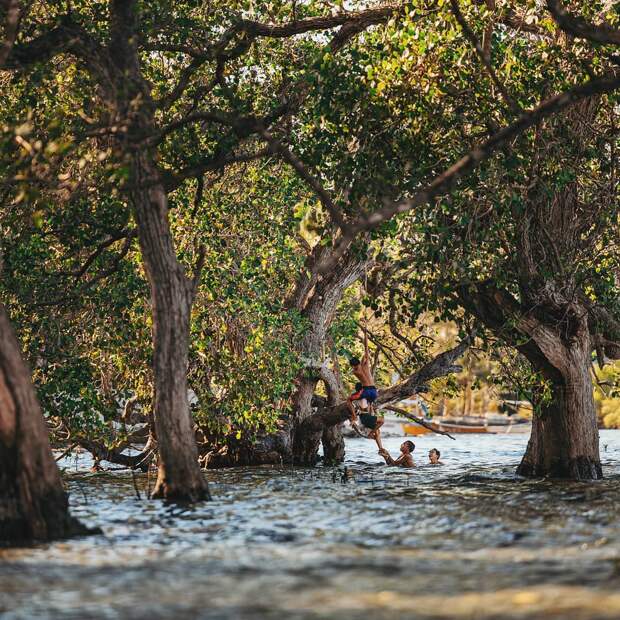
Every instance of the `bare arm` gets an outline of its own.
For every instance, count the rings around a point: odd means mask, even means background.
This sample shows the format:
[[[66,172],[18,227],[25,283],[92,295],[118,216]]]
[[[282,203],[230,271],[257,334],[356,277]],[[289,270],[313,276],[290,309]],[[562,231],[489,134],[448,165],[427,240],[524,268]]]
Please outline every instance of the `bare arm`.
[[[400,467],[407,468],[411,468],[415,466],[411,454],[401,454],[395,461],[386,450],[383,450],[378,453],[385,459],[387,465]]]
[[[379,451],[379,453],[384,459],[387,465],[392,466],[397,466],[398,462],[394,460],[386,450],[381,450],[383,451]]]
[[[402,454],[394,463],[394,465],[405,468],[409,468],[414,466],[413,457],[409,454]]]
[[[378,453],[385,459],[387,465],[408,468],[414,467],[413,457],[409,454],[401,454],[395,461],[386,450],[383,450]]]
[[[370,359],[369,350],[369,346],[367,329],[364,326],[363,330],[364,334],[364,352],[363,363],[368,364]]]

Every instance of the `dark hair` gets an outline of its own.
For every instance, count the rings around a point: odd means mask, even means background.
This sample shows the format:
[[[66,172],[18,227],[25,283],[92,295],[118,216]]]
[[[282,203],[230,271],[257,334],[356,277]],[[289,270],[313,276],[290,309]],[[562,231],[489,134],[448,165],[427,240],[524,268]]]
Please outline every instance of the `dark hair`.
[[[407,440],[404,442],[408,447],[410,452],[413,452],[415,449],[415,445],[411,440]]]
[[[358,392],[363,389],[363,384],[361,382],[357,382],[355,385],[355,389],[357,393]]]
[[[440,457],[440,451],[438,449],[434,448],[433,447],[430,451],[430,452],[434,452],[436,453],[438,458]]]
[[[350,358],[350,362],[351,366],[356,366],[360,364],[361,363],[359,358],[355,357],[351,357],[353,358]]]

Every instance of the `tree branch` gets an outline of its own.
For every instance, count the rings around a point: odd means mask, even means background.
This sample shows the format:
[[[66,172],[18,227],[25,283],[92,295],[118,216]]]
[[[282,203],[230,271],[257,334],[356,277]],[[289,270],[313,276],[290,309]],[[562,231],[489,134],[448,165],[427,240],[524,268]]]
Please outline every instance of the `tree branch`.
[[[323,273],[330,271],[361,231],[374,229],[396,215],[404,213],[429,202],[434,198],[450,190],[456,182],[472,171],[482,162],[488,159],[507,142],[543,120],[589,97],[612,92],[620,87],[620,77],[593,80],[546,99],[535,108],[522,114],[517,120],[501,129],[484,142],[477,146],[412,196],[408,198],[396,201],[385,199],[384,206],[348,225],[336,248],[328,260],[323,263],[320,268]]]
[[[447,436],[451,439],[455,440],[455,438],[447,432],[435,428],[431,425],[421,418],[412,414],[403,408],[392,405],[385,405],[384,408],[394,412],[426,428],[434,433]]]
[[[344,230],[346,223],[341,211],[331,198],[327,191],[320,182],[308,169],[298,157],[284,144],[276,138],[268,131],[265,128],[261,133],[274,152],[279,153],[285,161],[291,165],[301,179],[312,189],[319,199],[321,203],[329,213],[332,220],[341,230]]]
[[[523,111],[520,105],[513,99],[497,76],[489,57],[479,42],[475,34],[467,22],[460,9],[459,0],[450,0],[453,14],[461,27],[465,35],[475,49],[480,61],[511,111],[516,115],[520,115]]]
[[[59,24],[46,29],[42,27],[43,33],[27,42],[13,45],[5,61],[3,68],[11,70],[20,70],[65,53],[70,53],[85,64],[88,69],[98,80],[102,87],[107,87],[110,81],[112,68],[107,51],[101,44],[84,29],[73,22],[70,15],[64,15]]]
[[[357,12],[343,12],[328,16],[312,17],[294,21],[280,25],[267,24],[255,21],[243,19],[239,20],[228,32],[223,35],[219,45],[228,43],[236,34],[244,34],[250,38],[266,37],[271,38],[286,38],[296,35],[314,31],[326,30],[341,26],[349,28],[357,27],[362,29],[374,24],[382,23],[390,19],[394,14],[402,11],[404,6],[403,2],[397,2]]]
[[[581,17],[570,14],[559,0],[547,0],[547,7],[559,27],[565,32],[571,35],[579,38],[583,38],[595,43],[620,45],[620,30],[611,27],[606,24],[596,25],[590,23]]]
[[[124,229],[110,236],[99,244],[96,248],[90,255],[79,269],[72,273],[75,281],[79,280],[88,270],[97,258],[103,253],[105,249],[112,245],[119,240],[126,239],[128,235],[132,238],[136,235],[136,231],[133,229]]]
[[[162,171],[162,175],[164,186],[167,192],[173,191],[182,185],[186,179],[201,176],[208,172],[224,170],[227,166],[239,163],[245,163],[266,157],[273,154],[271,147],[267,147],[251,153],[246,152],[237,154],[233,152],[214,155],[205,159],[199,163],[182,169],[175,173],[166,171]]]

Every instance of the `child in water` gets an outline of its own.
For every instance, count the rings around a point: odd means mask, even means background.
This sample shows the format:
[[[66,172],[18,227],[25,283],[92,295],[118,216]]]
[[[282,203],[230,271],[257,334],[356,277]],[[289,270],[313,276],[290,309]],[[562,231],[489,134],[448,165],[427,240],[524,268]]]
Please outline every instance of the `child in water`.
[[[440,451],[434,448],[429,451],[428,457],[429,456],[430,465],[443,465],[443,463],[439,460],[440,456]]]
[[[400,449],[401,454],[397,459],[393,459],[385,449],[380,449],[379,453],[384,459],[387,465],[408,468],[415,467],[412,454],[415,449],[415,445],[411,440],[407,440],[401,444]]]

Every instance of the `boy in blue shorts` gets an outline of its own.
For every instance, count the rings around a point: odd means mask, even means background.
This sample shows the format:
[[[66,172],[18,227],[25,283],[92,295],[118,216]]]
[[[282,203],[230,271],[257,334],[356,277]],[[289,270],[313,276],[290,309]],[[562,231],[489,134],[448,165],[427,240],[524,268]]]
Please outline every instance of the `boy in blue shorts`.
[[[357,420],[357,415],[353,402],[357,402],[358,406],[362,411],[359,416],[359,420],[368,432],[368,437],[375,439],[380,450],[384,450],[380,438],[380,428],[384,422],[384,418],[379,416],[373,415],[373,404],[376,400],[378,395],[377,389],[374,385],[374,380],[370,364],[367,333],[364,330],[364,357],[360,360],[354,357],[349,360],[354,374],[359,380],[356,386],[356,391],[347,399],[347,404],[351,414],[351,424],[354,426]]]

